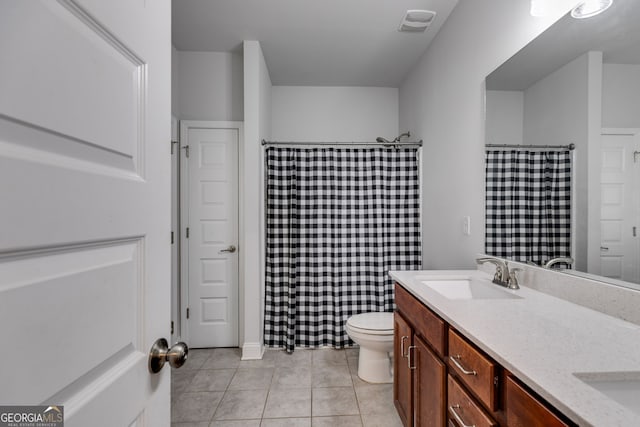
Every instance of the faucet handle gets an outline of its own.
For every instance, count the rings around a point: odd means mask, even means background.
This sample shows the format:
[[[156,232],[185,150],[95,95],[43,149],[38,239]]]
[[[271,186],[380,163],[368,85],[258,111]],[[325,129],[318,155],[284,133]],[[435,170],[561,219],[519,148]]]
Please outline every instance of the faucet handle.
[[[520,268],[512,268],[511,270],[510,268],[509,278],[509,282],[508,287],[511,289],[519,289],[519,283],[517,275],[518,271],[519,272],[523,270]]]

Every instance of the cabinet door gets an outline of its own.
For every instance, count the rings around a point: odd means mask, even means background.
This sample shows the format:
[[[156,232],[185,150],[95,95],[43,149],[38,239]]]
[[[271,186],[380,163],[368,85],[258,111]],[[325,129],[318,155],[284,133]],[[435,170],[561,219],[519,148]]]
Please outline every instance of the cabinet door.
[[[505,401],[507,425],[515,427],[568,427],[570,424],[564,422],[541,402],[511,377],[507,376],[505,383]]]
[[[411,353],[411,365],[414,375],[414,407],[415,425],[421,427],[441,427],[445,426],[446,420],[446,366],[427,345],[420,337],[414,335],[414,346]]]
[[[394,403],[400,417],[405,427],[413,426],[412,407],[412,402],[411,398],[412,392],[412,372],[408,366],[407,352],[409,347],[412,343],[412,330],[410,326],[398,312],[394,313],[394,355],[393,359],[394,367]]]

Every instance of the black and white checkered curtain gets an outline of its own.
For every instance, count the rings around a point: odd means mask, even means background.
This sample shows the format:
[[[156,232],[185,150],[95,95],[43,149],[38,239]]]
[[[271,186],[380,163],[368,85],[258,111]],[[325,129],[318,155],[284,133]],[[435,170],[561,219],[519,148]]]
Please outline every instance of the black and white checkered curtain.
[[[487,254],[520,261],[532,261],[540,265],[554,257],[569,257],[571,253],[571,151],[486,150],[486,227],[485,250]]]
[[[388,270],[415,270],[421,267],[421,245],[420,234],[418,156],[416,148],[387,149],[383,148],[289,148],[271,147],[266,150],[267,183],[266,224],[265,345],[282,348],[290,352],[296,347],[312,347],[331,346],[338,348],[352,345],[345,328],[348,317],[358,313],[392,311],[394,307],[393,283],[388,274]]]

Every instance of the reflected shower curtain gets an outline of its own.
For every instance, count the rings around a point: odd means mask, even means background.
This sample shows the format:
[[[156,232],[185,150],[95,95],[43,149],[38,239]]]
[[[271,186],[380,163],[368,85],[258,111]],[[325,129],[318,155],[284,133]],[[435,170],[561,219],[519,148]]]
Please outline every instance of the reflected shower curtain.
[[[266,150],[266,241],[265,342],[267,346],[284,348],[290,352],[296,347],[312,347],[329,346],[340,348],[353,344],[349,339],[345,327],[348,317],[357,313],[376,311],[394,311],[393,283],[388,274],[388,270],[413,270],[421,268],[421,250],[419,204],[418,154],[416,148],[291,148],[271,147]]]
[[[486,150],[486,227],[485,250],[487,254],[520,261],[532,261],[540,265],[554,257],[569,257],[571,253],[571,162],[572,156],[570,151]]]

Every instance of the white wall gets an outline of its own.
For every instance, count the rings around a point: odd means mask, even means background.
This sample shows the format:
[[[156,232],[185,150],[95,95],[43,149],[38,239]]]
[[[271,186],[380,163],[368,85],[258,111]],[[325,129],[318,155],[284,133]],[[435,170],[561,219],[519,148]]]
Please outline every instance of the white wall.
[[[218,52],[201,52],[177,51],[177,78],[175,78],[176,89],[175,89],[178,117],[183,120],[242,121],[244,116],[243,107],[244,93],[243,66],[243,58],[242,54]]]
[[[640,65],[612,64],[604,64],[603,71],[602,116],[602,125],[606,128],[640,128]]]
[[[264,193],[263,182],[263,151],[261,145],[261,139],[271,139],[271,123],[272,85],[260,44],[256,41],[244,41],[244,149],[242,154],[241,211],[243,233],[239,250],[242,254],[240,282],[244,284],[240,297],[241,305],[240,316],[243,322],[243,332],[241,336],[243,359],[252,359],[261,358],[263,349],[262,343],[264,295],[264,219],[262,202]]]
[[[486,92],[486,142],[493,144],[523,144],[524,96],[524,91],[506,91],[492,90]]]
[[[587,119],[587,88],[588,66],[586,53],[535,83],[525,90],[524,101],[524,143],[537,145],[550,144],[567,144],[571,142],[579,144],[586,149]]]
[[[600,80],[597,81],[597,92],[590,93],[590,79],[596,77],[591,69],[592,65],[601,70],[601,53],[591,52],[580,56],[526,89],[524,95],[524,143],[536,145],[565,145],[573,142],[577,147],[574,153],[575,183],[574,181],[575,207],[574,212],[576,228],[574,233],[575,245],[573,256],[576,262],[575,268],[583,271],[587,270],[589,224],[588,219],[588,198],[589,180],[588,174],[590,142],[590,123],[599,122],[599,107],[595,118],[590,118],[590,101],[600,106],[599,92]]]
[[[461,0],[425,54],[400,86],[400,129],[406,129],[425,141],[423,157],[423,263],[425,268],[473,268],[475,255],[484,250],[484,82],[486,76],[566,12],[568,7],[544,18],[534,18],[529,15],[530,2],[526,0]],[[462,218],[467,215],[471,216],[471,236],[462,235]]]
[[[280,141],[315,142],[324,141],[374,141],[378,135],[391,140],[398,135],[398,88],[362,87],[322,87],[274,86],[272,96],[272,139]]]

